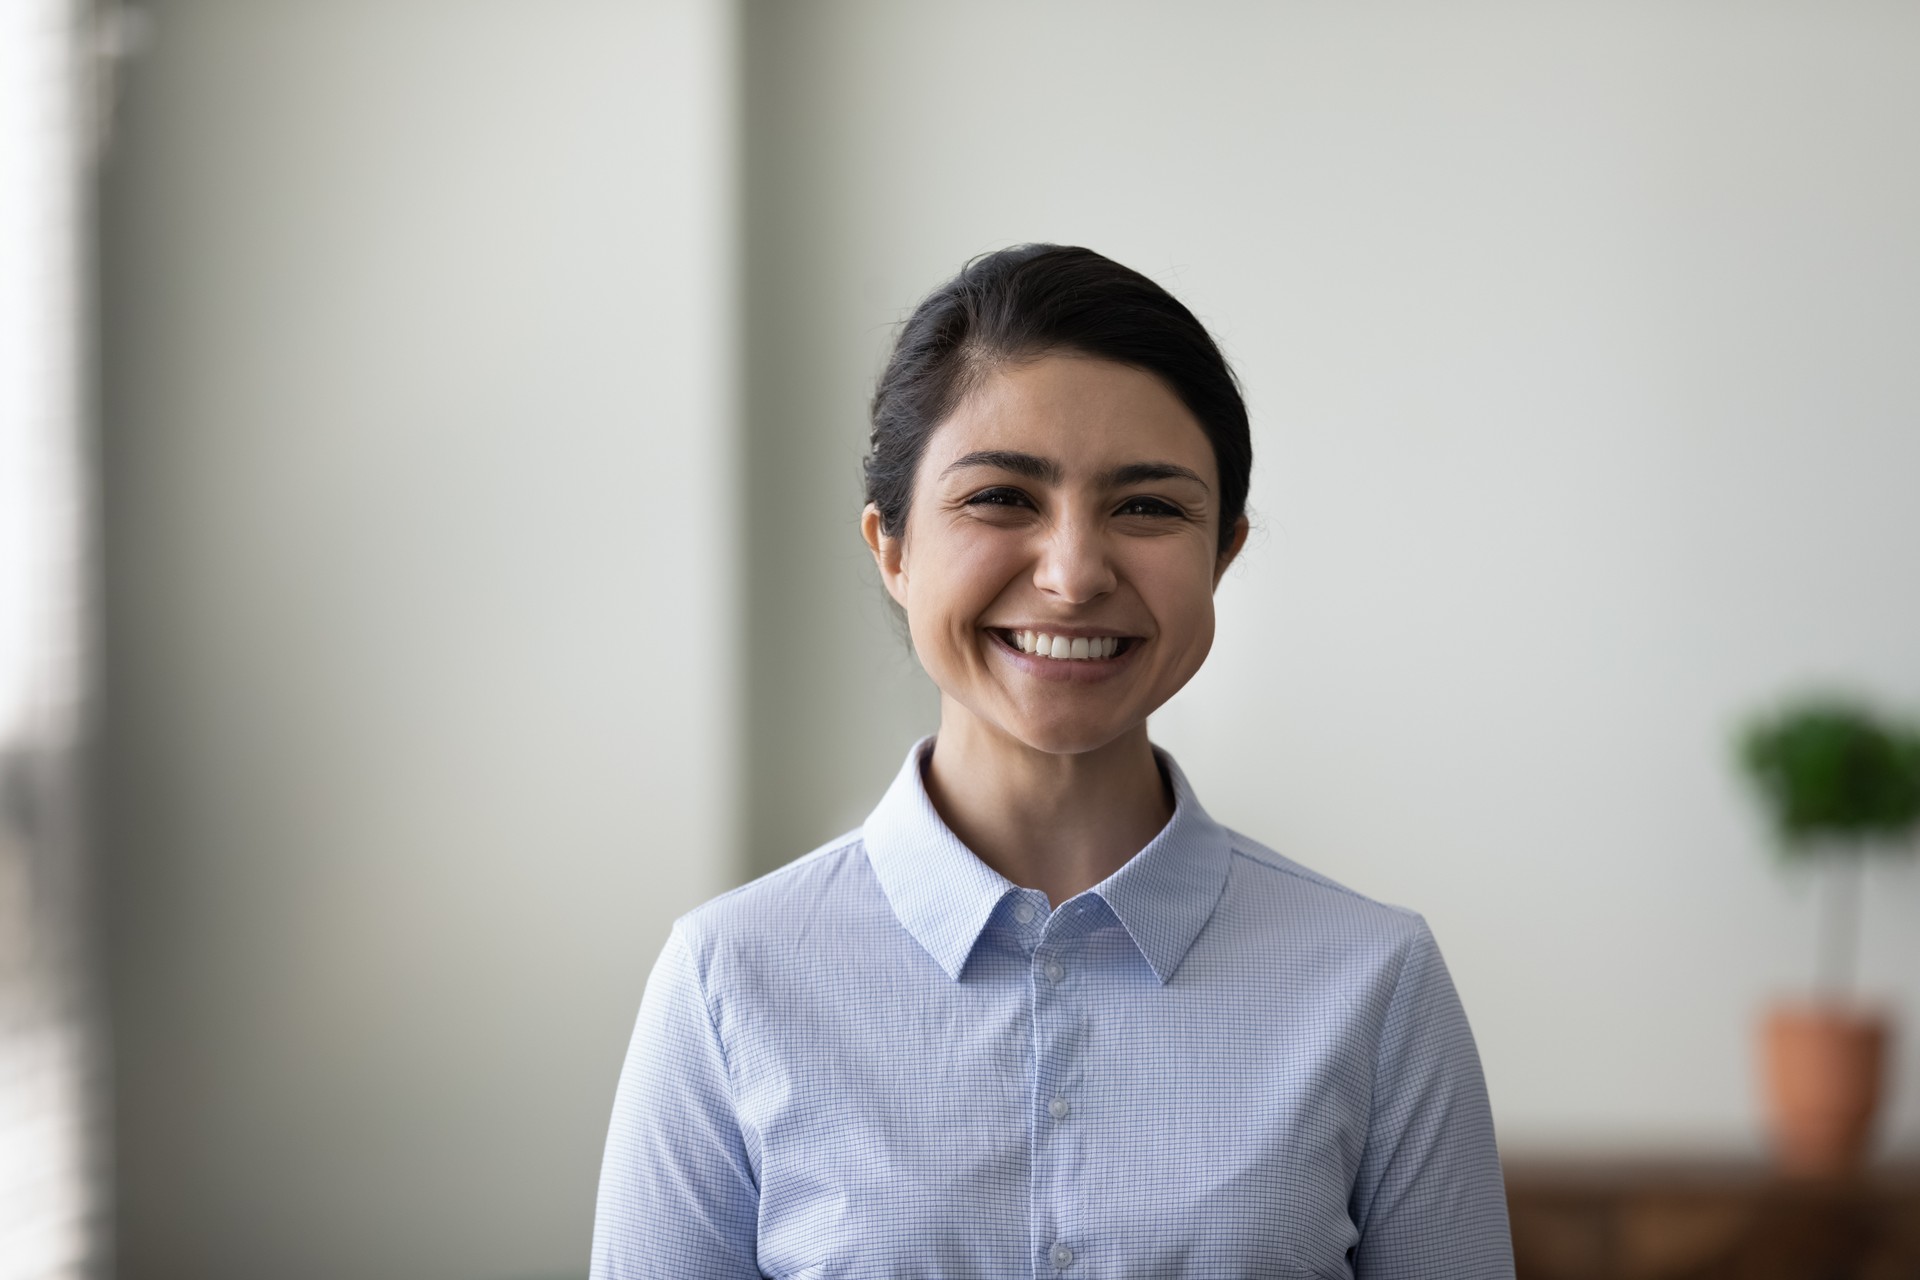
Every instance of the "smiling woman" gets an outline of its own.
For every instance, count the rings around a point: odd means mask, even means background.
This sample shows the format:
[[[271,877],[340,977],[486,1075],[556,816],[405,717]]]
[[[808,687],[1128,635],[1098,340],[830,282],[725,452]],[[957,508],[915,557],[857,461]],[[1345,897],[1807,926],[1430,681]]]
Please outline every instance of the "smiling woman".
[[[889,592],[905,611],[917,655],[942,694],[941,730],[925,778],[938,810],[972,851],[1014,883],[1040,888],[1056,903],[1090,887],[1145,844],[1172,811],[1146,736],[1146,718],[1192,678],[1212,645],[1214,587],[1246,538],[1247,520],[1234,510],[1222,539],[1219,471],[1205,430],[1159,375],[1110,360],[1064,351],[1008,360],[953,410],[926,443],[906,523],[892,530],[878,503],[869,504],[862,525]],[[1041,811],[1054,815],[1043,829],[1031,825]],[[1095,641],[1112,653],[1093,659]]]
[[[1200,669],[1214,638],[1213,592],[1245,542],[1250,443],[1244,402],[1215,344],[1187,309],[1147,278],[1085,249],[1033,244],[980,258],[923,302],[904,327],[875,396],[863,534],[941,700],[939,732],[914,748],[863,828],[679,920],[647,988],[616,1102],[602,1176],[592,1260],[594,1277],[1239,1277],[1504,1277],[1513,1274],[1499,1165],[1477,1051],[1444,963],[1421,916],[1367,899],[1212,821],[1174,761],[1149,742],[1146,720]]]

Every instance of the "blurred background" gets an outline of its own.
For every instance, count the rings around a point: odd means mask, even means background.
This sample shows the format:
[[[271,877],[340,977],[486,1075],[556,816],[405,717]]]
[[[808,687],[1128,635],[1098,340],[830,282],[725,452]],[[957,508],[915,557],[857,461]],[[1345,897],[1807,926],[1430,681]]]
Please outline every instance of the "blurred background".
[[[145,7],[5,0],[0,504],[0,733],[10,818],[0,837],[0,1246],[11,1276],[549,1278],[584,1274],[600,1146],[642,983],[675,915],[858,824],[936,704],[886,612],[857,530],[866,400],[895,324],[971,255],[1029,239],[1085,244],[1158,278],[1211,326],[1246,385],[1255,427],[1254,541],[1221,587],[1215,654],[1154,725],[1217,817],[1358,890],[1428,916],[1472,1018],[1508,1157],[1755,1156],[1763,1149],[1754,1032],[1761,1006],[1814,981],[1818,877],[1783,864],[1730,756],[1735,727],[1785,693],[1818,686],[1920,709],[1920,7],[1892,2],[1513,4],[815,0],[168,0]],[[1857,988],[1899,1027],[1874,1159],[1920,1157],[1920,861],[1868,867]]]

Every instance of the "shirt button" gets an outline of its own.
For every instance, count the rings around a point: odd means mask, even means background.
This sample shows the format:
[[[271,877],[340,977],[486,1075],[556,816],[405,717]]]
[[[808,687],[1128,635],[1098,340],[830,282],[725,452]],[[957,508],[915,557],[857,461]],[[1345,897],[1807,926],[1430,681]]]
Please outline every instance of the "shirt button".
[[[1069,1113],[1069,1105],[1064,1098],[1056,1097],[1049,1103],[1048,1111],[1055,1120],[1063,1120]]]
[[[1072,1263],[1073,1253],[1066,1245],[1057,1243],[1052,1248],[1050,1252],[1050,1260],[1056,1269],[1064,1270]]]
[[[1034,918],[1036,912],[1030,903],[1023,901],[1016,904],[1013,913],[1017,922],[1024,925],[1030,923]]]
[[[1058,982],[1064,977],[1064,969],[1057,961],[1047,961],[1044,967],[1044,972],[1049,981]]]

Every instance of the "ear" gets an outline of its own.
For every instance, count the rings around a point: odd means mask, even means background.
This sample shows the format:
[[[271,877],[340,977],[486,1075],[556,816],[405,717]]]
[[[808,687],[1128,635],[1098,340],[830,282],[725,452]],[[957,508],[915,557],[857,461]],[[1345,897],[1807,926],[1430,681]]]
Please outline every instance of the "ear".
[[[876,506],[870,503],[863,510],[861,524],[862,536],[873,555],[884,585],[890,596],[904,609],[907,605],[907,575],[904,537],[898,537],[884,533],[882,517]]]
[[[1251,521],[1243,515],[1236,520],[1228,547],[1217,556],[1213,584],[1215,589],[1227,570],[1243,548],[1249,535]]]

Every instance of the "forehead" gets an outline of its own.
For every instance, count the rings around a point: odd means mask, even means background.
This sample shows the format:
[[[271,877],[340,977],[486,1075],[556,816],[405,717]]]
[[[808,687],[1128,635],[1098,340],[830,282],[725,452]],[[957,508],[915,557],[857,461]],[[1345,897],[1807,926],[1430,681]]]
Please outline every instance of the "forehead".
[[[974,450],[1001,449],[1034,454],[1060,462],[1069,477],[1145,460],[1182,464],[1214,482],[1217,478],[1211,445],[1197,420],[1166,384],[1152,373],[1111,361],[1075,355],[1050,355],[994,370],[931,435],[921,474],[937,476],[948,462]]]

